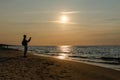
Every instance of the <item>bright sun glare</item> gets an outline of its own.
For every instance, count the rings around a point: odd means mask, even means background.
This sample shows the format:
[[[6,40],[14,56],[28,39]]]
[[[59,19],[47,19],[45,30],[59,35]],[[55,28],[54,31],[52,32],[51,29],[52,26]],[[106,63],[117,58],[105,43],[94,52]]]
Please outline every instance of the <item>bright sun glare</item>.
[[[66,15],[62,15],[61,18],[61,23],[67,23],[68,21],[68,17]]]

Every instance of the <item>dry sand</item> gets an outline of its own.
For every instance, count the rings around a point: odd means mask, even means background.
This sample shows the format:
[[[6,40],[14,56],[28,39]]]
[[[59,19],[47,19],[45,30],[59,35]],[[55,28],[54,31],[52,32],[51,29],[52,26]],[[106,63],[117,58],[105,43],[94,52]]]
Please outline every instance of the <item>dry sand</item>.
[[[120,71],[116,71],[111,69],[104,68],[95,66],[82,63],[75,62],[62,60],[53,58],[37,56],[35,56],[29,53],[28,57],[27,58],[23,58],[23,53],[22,51],[12,50],[4,49],[6,50],[0,50],[0,80],[120,80]]]

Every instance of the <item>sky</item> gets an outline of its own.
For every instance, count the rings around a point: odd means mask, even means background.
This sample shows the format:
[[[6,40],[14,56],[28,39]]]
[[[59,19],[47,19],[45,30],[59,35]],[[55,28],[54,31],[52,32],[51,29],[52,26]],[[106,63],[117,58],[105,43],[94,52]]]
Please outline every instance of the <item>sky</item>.
[[[21,42],[24,34],[26,34],[28,38],[32,36],[32,39],[30,43],[30,45],[120,45],[120,0],[0,0],[0,43],[8,44],[21,45]],[[64,16],[68,19],[66,21],[62,22],[62,16]]]

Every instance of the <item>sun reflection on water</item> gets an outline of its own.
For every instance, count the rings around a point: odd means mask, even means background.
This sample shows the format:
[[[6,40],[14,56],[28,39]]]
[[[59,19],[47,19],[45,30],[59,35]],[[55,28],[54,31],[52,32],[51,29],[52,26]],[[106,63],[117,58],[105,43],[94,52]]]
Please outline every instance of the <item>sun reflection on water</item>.
[[[61,52],[62,53],[59,53],[57,58],[60,59],[67,59],[69,56],[71,46],[59,46],[59,48]]]
[[[59,47],[62,53],[63,51],[65,53],[66,51],[66,53],[70,52],[70,50],[71,46],[61,46]]]
[[[68,55],[63,53],[62,53],[60,54],[59,54],[58,58],[61,59],[67,59]]]

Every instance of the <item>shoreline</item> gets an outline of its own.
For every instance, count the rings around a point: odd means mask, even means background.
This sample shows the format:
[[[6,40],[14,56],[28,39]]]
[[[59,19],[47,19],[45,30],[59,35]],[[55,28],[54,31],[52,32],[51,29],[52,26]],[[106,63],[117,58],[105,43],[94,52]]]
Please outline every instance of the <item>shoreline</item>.
[[[23,52],[18,50],[0,50],[0,79],[3,80],[21,80],[21,79],[24,80],[119,80],[120,72],[120,71],[118,71],[106,68],[96,66],[88,64],[87,64],[80,62],[79,63],[77,62],[70,61],[57,59],[48,57],[40,56],[36,56],[31,54],[33,53],[28,53],[28,57],[27,58],[23,58]]]
[[[69,61],[81,63],[87,64],[100,67],[106,68],[118,71],[120,71],[120,70],[118,67],[116,68],[115,69],[116,65],[114,66],[115,65],[101,63],[93,62],[82,60],[78,60],[74,58],[75,59],[61,59],[57,57],[59,56],[53,56],[47,55],[36,53],[32,52],[34,53],[30,52],[33,53],[31,54],[37,56],[48,57],[57,59]],[[114,67],[114,68],[113,69],[113,67]]]

